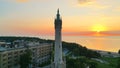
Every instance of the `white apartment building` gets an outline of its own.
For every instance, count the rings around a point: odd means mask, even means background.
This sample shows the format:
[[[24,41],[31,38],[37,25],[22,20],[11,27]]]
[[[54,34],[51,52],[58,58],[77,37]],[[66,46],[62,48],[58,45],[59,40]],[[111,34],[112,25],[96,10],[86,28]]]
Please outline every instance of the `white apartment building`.
[[[20,55],[24,54],[27,48],[25,46],[21,46],[12,48],[6,47],[1,47],[0,45],[0,68],[15,68],[16,66],[19,67],[19,63]],[[50,60],[50,54],[52,50],[53,46],[52,44],[46,43],[31,42],[30,42],[26,44],[28,45],[26,46],[29,46],[29,48],[32,52],[32,62],[38,63],[39,64],[44,62]]]

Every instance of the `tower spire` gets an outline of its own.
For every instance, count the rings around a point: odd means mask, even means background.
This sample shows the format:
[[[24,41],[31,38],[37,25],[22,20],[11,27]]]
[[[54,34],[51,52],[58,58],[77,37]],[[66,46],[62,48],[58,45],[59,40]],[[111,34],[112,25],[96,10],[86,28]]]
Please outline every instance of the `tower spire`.
[[[57,14],[59,14],[59,9],[58,7]]]
[[[57,19],[60,19],[59,9],[58,7],[57,14]]]

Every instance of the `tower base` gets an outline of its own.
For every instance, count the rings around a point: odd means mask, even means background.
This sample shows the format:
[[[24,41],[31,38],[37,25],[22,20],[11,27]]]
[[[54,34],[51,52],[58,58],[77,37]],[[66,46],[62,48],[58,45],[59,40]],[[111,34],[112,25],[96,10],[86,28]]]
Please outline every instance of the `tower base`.
[[[56,65],[55,65],[54,61],[51,65],[51,68],[66,68],[66,63],[65,62],[61,63],[59,63]]]

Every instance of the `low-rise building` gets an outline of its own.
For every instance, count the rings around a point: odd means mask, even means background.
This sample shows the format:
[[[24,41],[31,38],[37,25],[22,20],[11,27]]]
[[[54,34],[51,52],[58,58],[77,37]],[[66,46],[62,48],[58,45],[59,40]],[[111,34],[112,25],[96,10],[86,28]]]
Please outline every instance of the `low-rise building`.
[[[53,46],[52,48],[52,44],[46,43],[31,42],[30,42],[26,44],[25,43],[25,46],[22,46],[12,48],[0,47],[0,68],[15,68],[17,66],[18,67],[19,66],[19,62],[20,56],[21,55],[25,53],[27,48],[25,47],[26,46],[28,46],[29,48],[32,52],[32,62],[39,63],[39,64],[44,62],[50,60],[50,54],[52,50]]]

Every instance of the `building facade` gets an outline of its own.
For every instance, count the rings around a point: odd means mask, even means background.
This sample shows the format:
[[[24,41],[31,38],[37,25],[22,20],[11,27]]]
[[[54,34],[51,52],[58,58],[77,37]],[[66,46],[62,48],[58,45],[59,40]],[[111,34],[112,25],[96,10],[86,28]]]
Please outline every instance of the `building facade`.
[[[24,54],[25,53],[27,48],[25,47],[10,48],[0,47],[0,68],[19,68],[19,63],[20,55]],[[28,46],[29,44],[29,48],[32,52],[32,62],[37,63],[35,64],[40,64],[49,60],[50,60],[50,54],[52,50],[52,44],[45,43],[39,44],[41,43],[32,42],[27,44]]]

